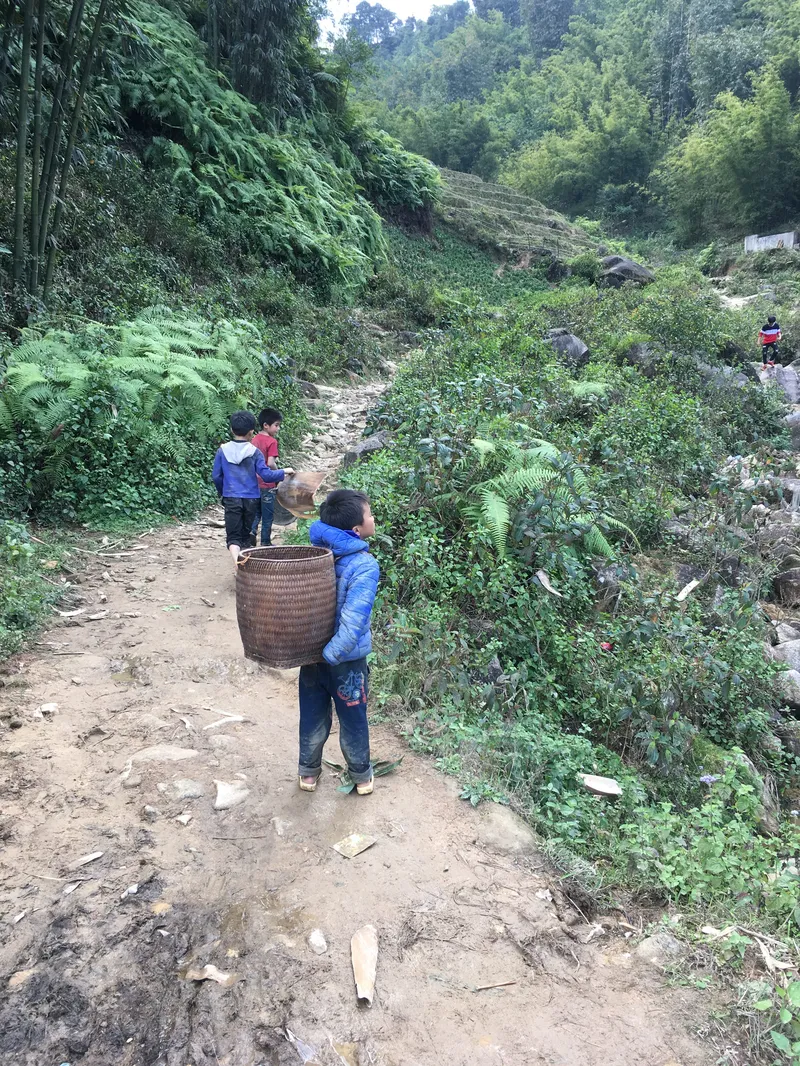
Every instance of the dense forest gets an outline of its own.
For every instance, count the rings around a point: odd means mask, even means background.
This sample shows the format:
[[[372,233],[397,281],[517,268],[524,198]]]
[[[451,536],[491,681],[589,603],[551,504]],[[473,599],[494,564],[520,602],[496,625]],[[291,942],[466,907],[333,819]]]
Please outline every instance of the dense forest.
[[[501,179],[567,212],[601,218],[621,231],[671,228],[682,241],[695,242],[716,235],[787,227],[795,217],[800,175],[798,90],[800,86],[800,21],[797,4],[757,0],[483,0],[435,8],[427,21],[398,21],[386,7],[364,1],[349,19],[349,34],[365,38],[372,46],[372,69],[363,69],[357,92],[363,110],[410,147],[443,166]]]
[[[316,381],[364,382],[410,350],[368,425],[391,443],[344,474],[345,483],[369,491],[379,526],[374,551],[384,572],[375,624],[374,708],[462,783],[464,800],[509,803],[534,826],[578,905],[598,914],[639,906],[646,922],[663,907],[715,980],[740,982],[729,1013],[751,1042],[748,1061],[800,1063],[800,986],[793,976],[800,919],[798,812],[800,805],[800,548],[796,537],[798,471],[783,392],[758,380],[754,335],[767,312],[781,316],[785,362],[800,350],[796,251],[724,263],[750,303],[721,302],[708,277],[724,254],[709,242],[793,223],[800,184],[800,4],[760,0],[486,0],[435,8],[428,20],[400,22],[387,7],[362,2],[329,48],[322,48],[314,8],[300,0],[251,4],[236,0],[0,0],[0,658],[9,659],[48,618],[77,566],[72,549],[96,532],[127,534],[195,515],[214,500],[208,471],[231,409],[276,404],[284,414],[283,453],[300,469],[308,417],[300,389]],[[483,230],[459,228],[443,208],[452,178],[476,187]],[[617,287],[606,276],[608,252],[627,253],[635,242],[654,251],[652,267]],[[623,789],[619,802],[604,803],[580,784],[583,773],[613,777]],[[491,237],[492,218],[519,230],[539,212],[514,249]],[[503,182],[490,188],[440,166]]]

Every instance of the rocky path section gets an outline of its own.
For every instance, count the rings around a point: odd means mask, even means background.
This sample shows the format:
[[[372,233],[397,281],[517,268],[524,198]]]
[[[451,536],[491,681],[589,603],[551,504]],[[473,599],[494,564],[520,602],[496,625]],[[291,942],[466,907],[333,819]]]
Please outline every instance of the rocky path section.
[[[545,1063],[551,1066],[704,1066],[718,1057],[697,1035],[711,1003],[695,992],[666,988],[660,970],[676,960],[679,946],[667,933],[641,941],[634,915],[595,910],[547,865],[527,828],[505,808],[487,804],[475,811],[458,799],[452,783],[406,749],[387,726],[374,728],[375,757],[405,756],[400,772],[380,780],[369,799],[339,793],[328,772],[315,795],[296,790],[296,682],[292,673],[263,669],[243,659],[235,619],[234,574],[219,531],[201,520],[143,536],[124,549],[108,544],[78,580],[75,611],[42,637],[36,652],[16,659],[3,677],[0,723],[0,1061],[22,1066],[294,1066],[298,1063],[419,1066]],[[320,464],[353,440],[376,390],[352,398],[323,394],[313,441]],[[368,922],[378,930],[377,990],[372,1007],[357,1004],[351,968],[350,938]],[[354,859],[342,857],[331,846],[354,831],[374,838],[375,844]],[[325,948],[319,955],[308,939],[318,929]]]

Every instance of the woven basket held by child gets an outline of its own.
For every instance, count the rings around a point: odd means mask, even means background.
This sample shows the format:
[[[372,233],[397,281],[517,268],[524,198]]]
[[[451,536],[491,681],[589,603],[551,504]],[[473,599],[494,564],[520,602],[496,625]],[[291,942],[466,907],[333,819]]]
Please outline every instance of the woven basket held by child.
[[[333,555],[328,549],[302,546],[273,546],[246,550],[241,554],[236,577],[236,602],[238,623],[246,657],[272,667],[289,668],[323,661],[322,650],[334,634],[336,602],[336,585]]]

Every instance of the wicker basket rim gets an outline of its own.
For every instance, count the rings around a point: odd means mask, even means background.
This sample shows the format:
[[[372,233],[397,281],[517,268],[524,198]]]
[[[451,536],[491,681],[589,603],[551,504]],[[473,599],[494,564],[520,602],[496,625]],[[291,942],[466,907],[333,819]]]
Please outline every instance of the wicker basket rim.
[[[244,549],[240,552],[237,562],[239,566],[243,566],[251,559],[255,562],[285,564],[291,564],[296,565],[305,561],[319,561],[327,557],[333,557],[331,549],[321,547],[298,545],[275,545],[256,548]],[[302,551],[302,555],[290,557],[288,554],[284,555],[278,554],[283,549],[288,549],[292,551]]]

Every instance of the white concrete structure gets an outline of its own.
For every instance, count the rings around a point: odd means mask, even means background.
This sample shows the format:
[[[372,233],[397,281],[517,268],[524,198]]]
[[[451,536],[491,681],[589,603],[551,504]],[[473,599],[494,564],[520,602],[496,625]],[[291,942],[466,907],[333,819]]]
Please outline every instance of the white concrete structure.
[[[800,247],[800,235],[796,230],[767,236],[750,235],[746,237],[744,243],[746,253],[750,253],[781,248],[787,248],[792,249]]]

